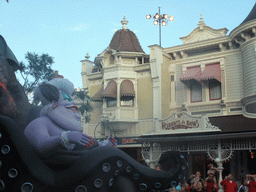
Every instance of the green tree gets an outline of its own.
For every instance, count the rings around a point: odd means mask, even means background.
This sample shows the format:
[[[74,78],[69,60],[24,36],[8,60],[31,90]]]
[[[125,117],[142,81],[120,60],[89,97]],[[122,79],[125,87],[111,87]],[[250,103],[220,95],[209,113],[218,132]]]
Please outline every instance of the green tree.
[[[90,120],[90,112],[94,111],[93,110],[92,103],[91,105],[91,100],[90,96],[89,96],[87,91],[81,90],[77,91],[75,91],[74,94],[77,98],[78,97],[81,101],[80,105],[79,103],[78,106],[79,106],[79,110],[81,113],[82,118],[84,118],[81,120],[85,122],[83,123],[88,123]]]
[[[39,55],[35,53],[27,52],[25,55],[25,59],[28,61],[28,65],[26,65],[22,62],[20,62],[20,68],[19,70],[22,77],[24,81],[23,87],[26,94],[31,93],[37,85],[38,83],[50,80],[54,75],[54,72],[52,68],[51,68],[53,63],[54,63],[53,57],[52,57],[47,54],[42,53],[44,54]]]

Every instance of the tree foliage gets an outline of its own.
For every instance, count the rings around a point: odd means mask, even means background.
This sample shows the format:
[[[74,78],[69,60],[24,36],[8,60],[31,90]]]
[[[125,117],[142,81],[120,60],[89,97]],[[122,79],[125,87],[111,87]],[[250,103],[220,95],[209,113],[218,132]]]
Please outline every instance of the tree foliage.
[[[20,68],[19,70],[24,82],[23,86],[26,94],[32,92],[37,85],[38,83],[50,80],[54,75],[54,72],[52,68],[51,69],[53,62],[54,64],[54,58],[48,55],[43,53],[44,54],[39,55],[35,53],[27,52],[25,55],[25,59],[27,60],[28,64],[26,65],[22,62],[20,62]]]

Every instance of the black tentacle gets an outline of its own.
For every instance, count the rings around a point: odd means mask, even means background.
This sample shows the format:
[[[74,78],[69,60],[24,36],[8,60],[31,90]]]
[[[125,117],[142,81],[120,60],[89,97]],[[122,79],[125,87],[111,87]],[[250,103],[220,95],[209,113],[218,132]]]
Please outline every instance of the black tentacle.
[[[125,153],[117,148],[111,147],[97,147],[90,150],[71,152],[70,157],[78,157],[74,164],[64,170],[58,171],[50,169],[38,156],[38,155],[10,118],[0,116],[1,134],[0,142],[1,146],[0,159],[2,164],[0,178],[0,188],[4,185],[5,191],[20,191],[22,187],[29,188],[33,188],[33,192],[50,191],[56,192],[63,191],[85,191],[102,192],[113,191],[113,189],[122,188],[125,182],[131,186],[130,192],[168,189],[174,185],[176,185],[183,179],[187,166],[183,156],[179,152],[169,151],[162,155],[159,162],[165,171],[160,171],[149,168],[140,164]],[[17,169],[18,175],[12,178],[7,174],[12,168]],[[9,153],[4,154],[8,149],[8,145],[10,149]],[[82,155],[81,158],[77,156]]]

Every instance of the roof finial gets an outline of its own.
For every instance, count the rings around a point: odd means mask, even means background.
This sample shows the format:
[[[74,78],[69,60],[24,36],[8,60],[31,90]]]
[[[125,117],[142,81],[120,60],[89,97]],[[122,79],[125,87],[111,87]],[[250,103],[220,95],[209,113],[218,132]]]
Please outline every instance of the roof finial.
[[[87,52],[87,53],[85,57],[87,60],[90,58],[88,51]]]
[[[198,25],[199,25],[200,30],[203,30],[203,26],[205,26],[205,25],[202,15],[204,13],[200,13],[200,20]]]
[[[121,22],[123,26],[122,25],[122,29],[127,29],[127,25],[128,21],[126,19],[126,15],[124,15],[124,17],[122,21]]]

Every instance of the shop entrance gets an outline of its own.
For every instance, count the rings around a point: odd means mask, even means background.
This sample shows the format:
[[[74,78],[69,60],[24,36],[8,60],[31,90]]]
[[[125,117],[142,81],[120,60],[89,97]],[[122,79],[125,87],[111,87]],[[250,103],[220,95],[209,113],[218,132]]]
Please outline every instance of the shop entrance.
[[[206,153],[196,153],[192,155],[192,159],[193,163],[192,172],[194,174],[198,171],[200,171],[202,179],[203,178],[207,178],[208,165],[211,164],[213,164],[216,168],[217,166],[217,164],[208,157]],[[225,176],[229,174],[230,172],[230,163],[228,160],[227,162],[223,162],[223,168],[224,166],[223,174],[221,175]],[[218,174],[215,175],[218,177]]]

